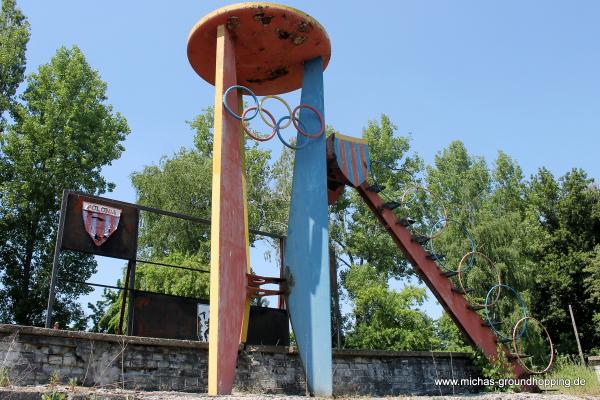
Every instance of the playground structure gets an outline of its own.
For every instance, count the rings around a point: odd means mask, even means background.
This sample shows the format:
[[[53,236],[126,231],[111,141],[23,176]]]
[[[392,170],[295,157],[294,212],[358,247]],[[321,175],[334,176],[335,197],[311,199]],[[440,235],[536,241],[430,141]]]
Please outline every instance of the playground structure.
[[[334,204],[347,186],[355,188],[450,316],[470,341],[492,360],[504,353],[516,378],[546,371],[551,365],[553,352],[550,341],[550,361],[544,371],[526,367],[524,360],[530,356],[519,351],[518,341],[530,325],[541,326],[549,341],[548,333],[539,322],[528,316],[524,305],[510,337],[502,334],[497,314],[501,296],[510,293],[520,300],[518,293],[501,281],[501,274],[497,270],[498,283],[486,292],[484,302],[470,299],[465,277],[477,260],[483,260],[492,272],[494,264],[476,249],[472,238],[470,251],[462,257],[456,271],[446,267],[443,255],[435,253],[435,239],[454,222],[445,210],[429,227],[429,232],[417,234],[411,231],[421,224],[407,216],[398,217],[393,211],[410,201],[415,193],[408,192],[398,201],[382,198],[385,188],[375,182],[369,183],[371,164],[366,140],[335,134],[325,136],[323,73],[331,54],[330,43],[324,28],[310,16],[289,7],[271,3],[243,3],[219,9],[201,19],[191,31],[188,41],[188,57],[193,68],[202,78],[215,86],[212,200],[209,363],[209,395],[230,394],[235,376],[238,346],[246,340],[250,298],[284,294],[310,393],[319,396],[332,396],[331,321],[328,220],[328,204]],[[284,279],[250,275],[247,204],[244,171],[244,132],[254,140],[265,141],[277,135],[284,145],[296,151],[287,239],[284,254]],[[286,105],[289,114],[278,119],[265,109],[264,101],[272,97]],[[292,110],[278,95],[301,88],[301,104]],[[258,115],[273,130],[266,135],[256,134],[246,124]],[[286,141],[280,131],[291,126],[297,130],[296,143]],[[249,95],[255,103],[243,109],[243,94]],[[279,283],[280,290],[267,290],[260,287],[268,283]],[[257,95],[266,96],[259,102]]]

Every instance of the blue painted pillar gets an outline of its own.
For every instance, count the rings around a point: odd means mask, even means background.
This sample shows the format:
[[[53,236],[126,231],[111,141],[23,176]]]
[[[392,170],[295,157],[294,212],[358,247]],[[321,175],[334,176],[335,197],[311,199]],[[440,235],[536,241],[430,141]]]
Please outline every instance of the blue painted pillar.
[[[316,396],[332,396],[332,368],[330,283],[328,237],[328,216],[326,154],[326,139],[324,134],[317,139],[309,139],[297,133],[298,146],[308,142],[306,146],[296,151],[287,239],[285,253],[285,268],[289,289],[287,304],[300,355],[306,374],[309,391]],[[324,116],[323,64],[321,57],[305,62],[301,102],[313,106]],[[300,119],[305,131],[313,133],[320,129],[320,120],[311,110],[301,108]]]

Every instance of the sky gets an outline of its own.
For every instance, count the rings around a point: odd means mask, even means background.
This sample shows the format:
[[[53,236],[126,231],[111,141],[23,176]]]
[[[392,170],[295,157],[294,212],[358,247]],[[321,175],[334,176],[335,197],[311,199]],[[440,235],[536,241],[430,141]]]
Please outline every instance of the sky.
[[[461,140],[472,154],[483,156],[491,164],[500,149],[515,159],[528,177],[543,165],[559,177],[576,166],[598,180],[600,171],[597,154],[600,141],[600,24],[600,2],[546,0],[486,2],[472,0],[406,1],[307,1],[285,2],[312,15],[327,29],[332,45],[332,57],[324,76],[326,121],[338,131],[358,137],[368,122],[384,113],[398,126],[398,134],[412,136],[412,149],[428,163],[453,140]],[[49,61],[59,46],[80,46],[88,61],[108,84],[108,102],[127,118],[131,130],[122,157],[104,170],[105,176],[118,186],[108,197],[135,203],[136,198],[129,175],[192,143],[193,133],[186,123],[214,102],[214,88],[194,73],[186,57],[186,38],[195,22],[210,11],[232,3],[220,1],[145,1],[17,0],[31,24],[31,39],[27,50],[28,74]],[[91,281],[114,284],[122,263],[101,258],[99,272]],[[258,272],[274,275],[274,265],[262,265],[264,245],[253,250],[252,261]],[[441,312],[432,297],[424,308],[435,318]],[[274,141],[260,145],[272,149],[276,158],[282,144]],[[285,97],[293,104],[299,103],[298,92]]]

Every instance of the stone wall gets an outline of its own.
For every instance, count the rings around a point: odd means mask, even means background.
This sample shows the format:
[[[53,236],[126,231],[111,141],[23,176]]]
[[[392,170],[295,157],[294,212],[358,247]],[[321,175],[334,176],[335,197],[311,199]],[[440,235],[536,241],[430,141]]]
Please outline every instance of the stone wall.
[[[12,384],[22,385],[46,384],[57,377],[60,382],[67,383],[72,379],[82,386],[113,387],[141,390],[177,390],[206,393],[208,344],[191,341],[135,337],[57,330],[11,325],[0,325],[0,372],[8,373]],[[472,387],[439,387],[434,384],[435,378],[455,378],[478,377],[478,372],[463,353],[357,351],[341,350],[333,354],[334,395],[380,395],[457,393],[476,389]],[[305,377],[298,354],[292,347],[253,346],[240,349],[235,387],[237,392],[306,394]]]
[[[592,367],[595,371],[598,378],[599,383],[600,381],[600,356],[590,356],[588,359],[588,363],[590,367]]]

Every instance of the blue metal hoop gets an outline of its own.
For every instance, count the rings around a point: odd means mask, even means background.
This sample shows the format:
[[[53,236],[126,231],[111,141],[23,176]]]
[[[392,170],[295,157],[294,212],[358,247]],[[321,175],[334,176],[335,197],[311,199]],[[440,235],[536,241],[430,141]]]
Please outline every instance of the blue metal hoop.
[[[303,145],[299,146],[294,146],[287,142],[283,137],[280,131],[281,131],[281,124],[287,120],[288,120],[294,117],[286,116],[282,116],[279,120],[276,125],[276,129],[277,135],[281,142],[287,147],[293,150],[298,150],[303,148],[309,143],[309,139],[306,139],[305,143]],[[303,125],[301,121],[298,122]]]
[[[226,90],[223,96],[223,104],[226,111],[232,116],[238,120],[242,121],[242,117],[230,109],[227,103],[227,98],[230,92],[235,89],[239,89],[247,92],[253,99],[256,105],[256,108],[253,114],[249,117],[244,118],[244,121],[250,121],[258,115],[260,107],[259,102],[257,97],[252,90],[244,86],[240,85],[233,85]]]
[[[484,305],[485,305],[485,313],[486,319],[489,324],[491,328],[497,335],[503,339],[510,339],[497,329],[496,326],[492,320],[489,311],[489,302],[491,293],[496,289],[504,288],[507,289],[513,293],[523,313],[523,317],[527,317],[527,309],[523,300],[520,295],[515,289],[508,285],[504,284],[497,284],[490,289],[487,294]],[[527,319],[523,325],[516,338],[520,338],[525,332],[527,327]],[[511,334],[511,340],[513,339]]]

